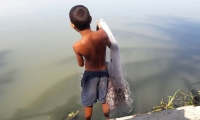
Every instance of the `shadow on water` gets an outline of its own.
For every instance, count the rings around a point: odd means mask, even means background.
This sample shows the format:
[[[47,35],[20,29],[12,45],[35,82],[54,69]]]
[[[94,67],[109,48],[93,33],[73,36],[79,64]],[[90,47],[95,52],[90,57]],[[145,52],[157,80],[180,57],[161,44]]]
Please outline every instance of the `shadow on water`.
[[[0,85],[2,85],[10,83],[13,81],[16,73],[16,70],[11,70],[9,71],[4,74],[0,76]]]
[[[6,94],[16,77],[16,73],[18,72],[16,68],[9,69],[8,65],[9,66],[10,65],[8,61],[9,58],[12,51],[10,50],[5,50],[3,51],[4,50],[0,51],[0,96],[1,106],[7,104],[2,101],[6,96]],[[0,117],[3,116],[3,113],[0,113]],[[1,112],[4,108],[0,110]]]
[[[6,50],[4,51],[0,51],[0,73],[2,71],[4,66],[6,65],[6,60],[9,53],[10,55],[11,51],[10,50]]]
[[[5,50],[7,51],[1,51],[0,54],[0,86],[5,85],[11,83],[14,79],[15,75],[17,71],[17,70],[14,69],[8,70],[5,69],[8,64],[7,60],[8,56],[11,52],[10,50]],[[2,91],[2,89],[0,89],[0,94]]]

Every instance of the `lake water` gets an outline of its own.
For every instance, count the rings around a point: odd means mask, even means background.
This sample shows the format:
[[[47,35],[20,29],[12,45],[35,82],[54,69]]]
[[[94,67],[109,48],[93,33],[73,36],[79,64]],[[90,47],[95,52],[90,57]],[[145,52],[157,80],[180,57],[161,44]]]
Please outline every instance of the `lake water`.
[[[94,31],[97,19],[103,18],[107,22],[119,44],[123,61],[126,67],[126,74],[129,80],[132,91],[134,95],[134,110],[128,114],[119,114],[118,116],[129,115],[135,113],[141,113],[144,111],[150,111],[152,107],[159,104],[160,100],[168,95],[171,95],[179,89],[185,90],[200,89],[200,9],[198,0],[189,1],[187,0],[164,0],[160,1],[154,0],[128,0],[124,1],[120,0],[112,1],[100,0],[102,1],[76,0],[9,0],[10,1],[1,0],[0,3],[0,107],[0,120],[60,120],[67,115],[68,112],[77,110],[81,108],[79,82],[81,69],[78,66],[72,47],[73,43],[82,37],[74,30],[70,27],[70,23],[68,15],[70,8],[78,4],[82,4],[88,7],[93,18],[91,27]],[[100,103],[94,106],[93,120],[98,120],[102,115]],[[82,119],[83,114],[82,110],[78,119]]]

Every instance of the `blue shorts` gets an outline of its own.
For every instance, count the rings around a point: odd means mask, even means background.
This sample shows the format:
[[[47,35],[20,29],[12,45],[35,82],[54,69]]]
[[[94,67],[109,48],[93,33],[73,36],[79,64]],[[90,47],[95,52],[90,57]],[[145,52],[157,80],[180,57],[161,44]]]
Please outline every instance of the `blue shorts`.
[[[97,98],[101,103],[105,103],[106,101],[106,96],[108,88],[108,81],[109,75],[107,70],[102,70],[98,71],[85,71],[83,75],[83,77],[81,81],[82,92],[81,93],[81,102],[83,106],[91,106],[97,102]]]

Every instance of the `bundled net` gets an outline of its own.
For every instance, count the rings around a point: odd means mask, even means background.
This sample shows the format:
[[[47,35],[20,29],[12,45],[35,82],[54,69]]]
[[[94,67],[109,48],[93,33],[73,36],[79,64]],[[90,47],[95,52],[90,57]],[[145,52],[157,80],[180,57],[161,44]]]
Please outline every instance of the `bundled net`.
[[[119,48],[117,42],[114,37],[112,33],[103,19],[101,19],[100,18],[99,23],[103,29],[104,29],[108,36],[111,42],[110,51],[110,59],[111,60],[107,61],[107,67],[109,74],[109,82],[108,89],[107,98],[106,98],[109,105],[109,107],[111,111],[115,111],[119,110],[125,112],[131,112],[133,108],[133,96],[130,90],[129,84],[125,78],[122,67],[122,63],[121,61]]]

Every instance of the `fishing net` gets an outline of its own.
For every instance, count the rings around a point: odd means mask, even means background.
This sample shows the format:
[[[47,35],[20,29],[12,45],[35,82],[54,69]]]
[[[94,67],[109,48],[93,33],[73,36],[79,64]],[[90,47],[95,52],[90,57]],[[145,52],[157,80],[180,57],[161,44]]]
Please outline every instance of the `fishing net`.
[[[133,108],[133,96],[130,90],[129,84],[125,78],[122,65],[122,61],[121,61],[119,48],[117,42],[109,28],[106,23],[103,19],[100,19],[98,22],[105,31],[107,34],[111,42],[110,51],[110,59],[111,60],[107,61],[107,67],[109,74],[109,82],[108,89],[107,98],[106,98],[109,105],[110,110],[112,111],[116,111],[120,110],[122,112],[131,112]]]

